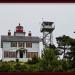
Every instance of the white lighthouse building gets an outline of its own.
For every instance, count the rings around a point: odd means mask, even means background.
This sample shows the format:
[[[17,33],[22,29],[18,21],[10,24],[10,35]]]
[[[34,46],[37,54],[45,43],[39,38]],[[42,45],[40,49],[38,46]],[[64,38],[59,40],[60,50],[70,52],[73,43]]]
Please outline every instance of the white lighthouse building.
[[[8,35],[2,35],[1,37],[1,41],[2,55],[2,61],[16,61],[16,59],[19,59],[19,61],[25,62],[29,59],[31,59],[34,55],[38,57],[40,56],[40,50],[39,46],[40,42],[40,38],[35,36],[33,38],[31,31],[29,31],[28,36],[25,36],[25,32],[24,31],[23,26],[20,25],[20,24],[16,27],[16,31],[14,31],[14,35],[12,36],[10,31],[9,29]]]

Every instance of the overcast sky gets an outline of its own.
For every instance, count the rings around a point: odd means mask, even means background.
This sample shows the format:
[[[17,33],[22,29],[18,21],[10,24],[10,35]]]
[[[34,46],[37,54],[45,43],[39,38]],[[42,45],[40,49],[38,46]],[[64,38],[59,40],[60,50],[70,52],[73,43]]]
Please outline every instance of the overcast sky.
[[[75,30],[75,4],[54,4],[50,3],[46,4],[28,4],[25,3],[21,4],[0,4],[0,36],[3,35],[7,35],[8,30],[10,29],[12,33],[12,35],[13,35],[15,28],[19,23],[19,21],[24,28],[27,34],[30,29],[31,31],[33,36],[37,36],[41,37],[42,36],[42,32],[41,34],[40,31],[41,23],[44,21],[50,21],[54,22],[55,28],[54,32],[53,33],[54,38],[53,36],[54,41],[53,41],[56,46],[56,40],[55,38],[59,36],[66,35],[67,35],[73,38],[75,37],[75,34],[73,33]],[[1,51],[0,54],[1,56]]]

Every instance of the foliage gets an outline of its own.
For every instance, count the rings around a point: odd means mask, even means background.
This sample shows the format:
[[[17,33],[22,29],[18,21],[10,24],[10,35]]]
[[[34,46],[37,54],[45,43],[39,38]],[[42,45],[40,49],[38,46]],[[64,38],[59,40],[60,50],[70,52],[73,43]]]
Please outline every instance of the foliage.
[[[63,57],[65,57],[65,54],[67,53],[65,53],[67,49],[68,49],[71,44],[70,43],[72,39],[73,38],[68,37],[70,36],[62,35],[64,36],[57,37],[56,39],[58,46],[58,47],[61,51],[63,48],[64,52],[63,51],[64,55]]]
[[[58,47],[62,48],[61,47],[66,50],[66,46],[70,46],[68,45],[72,46],[70,48],[70,52],[67,52],[67,54],[65,52],[65,55],[69,55],[67,57],[67,59],[63,58],[62,60],[58,60],[59,51],[58,50],[55,46],[51,46],[44,49],[42,55],[42,57],[40,58],[38,58],[35,56],[32,57],[32,60],[27,60],[29,61],[25,63],[19,62],[19,61],[17,58],[15,63],[14,61],[4,62],[0,61],[0,72],[39,72],[37,71],[44,72],[75,72],[75,67],[72,66],[75,66],[75,40],[71,38],[68,36],[62,36],[64,37],[59,37],[57,38],[58,46]],[[65,49],[64,47],[65,45]]]
[[[16,63],[15,67],[14,65],[15,71],[19,72],[20,70],[22,72],[27,71],[27,66],[25,64],[21,65],[20,63]]]
[[[68,54],[71,62],[72,62],[72,66],[75,66],[75,39],[72,39],[70,43],[71,45],[70,51],[71,50]]]
[[[31,61],[29,58],[27,63],[30,64],[35,64],[39,62],[39,58],[35,55],[31,58],[33,59]]]
[[[58,56],[56,54],[56,49],[51,48],[47,48],[45,49],[44,50],[42,56],[42,58],[40,66],[41,66],[43,71],[53,71],[53,68],[52,68],[56,63],[57,62],[58,64],[58,59],[57,61]],[[58,66],[57,64],[56,66]],[[44,65],[44,66],[43,67],[43,65]]]
[[[19,59],[16,59],[16,62],[19,62]]]

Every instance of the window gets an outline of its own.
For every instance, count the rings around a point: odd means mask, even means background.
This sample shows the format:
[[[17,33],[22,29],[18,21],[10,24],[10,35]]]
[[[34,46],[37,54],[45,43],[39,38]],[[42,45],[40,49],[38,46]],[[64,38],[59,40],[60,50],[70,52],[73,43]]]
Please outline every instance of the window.
[[[28,47],[32,48],[32,42],[26,42],[26,47]]]
[[[4,51],[4,57],[7,58],[5,57],[12,58],[16,58],[16,52],[14,52]]]
[[[18,42],[18,46],[20,47],[24,47],[24,42]]]
[[[6,51],[4,51],[4,57],[8,57],[8,52]]]
[[[38,52],[27,52],[27,57],[30,58],[34,57],[34,56],[38,57]]]
[[[17,47],[17,42],[11,42],[11,47]]]
[[[15,58],[16,56],[16,52],[9,52],[9,58]]]

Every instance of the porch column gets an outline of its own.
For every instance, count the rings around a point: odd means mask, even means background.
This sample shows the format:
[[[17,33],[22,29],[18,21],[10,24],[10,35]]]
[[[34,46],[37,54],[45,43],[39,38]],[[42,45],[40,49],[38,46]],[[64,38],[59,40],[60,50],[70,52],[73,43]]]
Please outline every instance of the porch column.
[[[19,50],[17,53],[17,58],[19,58]]]
[[[26,58],[26,52],[27,51],[23,52],[23,58]]]
[[[18,48],[18,41],[17,43],[17,50]]]

